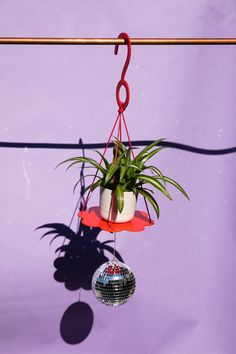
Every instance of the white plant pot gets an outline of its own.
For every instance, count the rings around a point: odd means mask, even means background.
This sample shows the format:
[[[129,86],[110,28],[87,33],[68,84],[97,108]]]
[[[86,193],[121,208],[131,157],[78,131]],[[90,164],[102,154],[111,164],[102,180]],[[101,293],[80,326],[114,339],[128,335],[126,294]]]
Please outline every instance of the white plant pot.
[[[100,190],[100,212],[101,216],[103,219],[118,223],[128,222],[129,221],[134,217],[136,207],[136,203],[137,199],[135,193],[133,192],[124,192],[124,207],[121,213],[118,211],[116,195],[114,192],[113,203],[112,202],[112,190],[105,188],[101,187]]]

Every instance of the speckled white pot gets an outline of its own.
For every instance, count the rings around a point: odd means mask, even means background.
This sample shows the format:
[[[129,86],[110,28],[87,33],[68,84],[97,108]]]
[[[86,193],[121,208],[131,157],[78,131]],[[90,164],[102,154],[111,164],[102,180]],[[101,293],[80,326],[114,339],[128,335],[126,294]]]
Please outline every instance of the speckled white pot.
[[[137,198],[134,192],[124,192],[124,207],[122,212],[120,214],[119,210],[118,212],[116,195],[114,195],[114,201],[113,210],[111,210],[112,200],[112,190],[101,187],[100,190],[100,213],[103,219],[118,223],[128,222],[129,221],[133,218],[135,213],[136,205]]]

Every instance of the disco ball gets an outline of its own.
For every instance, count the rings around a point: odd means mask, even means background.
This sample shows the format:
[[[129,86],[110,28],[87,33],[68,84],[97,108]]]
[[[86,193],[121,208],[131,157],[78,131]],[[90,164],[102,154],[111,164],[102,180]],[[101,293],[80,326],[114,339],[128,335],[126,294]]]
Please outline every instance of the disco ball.
[[[92,287],[94,294],[98,300],[107,305],[112,306],[117,306],[126,303],[133,294],[135,290],[135,279],[134,275],[128,266],[121,262],[115,259],[105,263],[100,266],[95,272],[93,276],[92,283]]]

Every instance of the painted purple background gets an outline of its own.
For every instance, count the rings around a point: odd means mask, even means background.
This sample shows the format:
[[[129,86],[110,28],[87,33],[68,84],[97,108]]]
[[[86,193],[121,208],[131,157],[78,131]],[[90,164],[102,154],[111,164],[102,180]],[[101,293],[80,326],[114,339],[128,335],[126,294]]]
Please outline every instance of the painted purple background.
[[[157,163],[164,172],[179,181],[189,193],[191,200],[190,204],[178,193],[173,191],[174,203],[160,196],[161,219],[154,227],[137,234],[123,232],[118,237],[118,248],[126,263],[133,269],[137,279],[137,288],[133,300],[120,308],[108,308],[100,304],[90,291],[82,290],[81,300],[89,304],[94,311],[94,324],[90,335],[80,344],[72,346],[64,342],[60,335],[60,321],[66,309],[79,298],[78,292],[70,291],[53,279],[55,251],[60,241],[48,248],[50,237],[40,242],[41,232],[33,229],[50,221],[68,224],[78,197],[72,195],[72,187],[76,179],[76,170],[66,173],[64,168],[54,170],[54,166],[65,158],[76,155],[75,151],[63,150],[0,149],[1,173],[1,212],[0,352],[15,354],[90,353],[234,354],[236,350],[235,328],[236,306],[235,268],[236,264],[235,215],[235,155],[207,156],[168,148],[159,155]],[[112,46],[70,46],[64,47],[0,46],[0,141],[77,143],[80,137],[84,143],[102,142],[106,140],[116,114],[115,89],[126,52],[123,47],[115,58]],[[131,89],[132,99],[126,115],[132,138],[141,140],[165,137],[169,140],[209,149],[219,149],[235,146],[236,47],[161,47],[141,46],[133,48],[132,60],[127,76]],[[15,36],[115,37],[122,31],[128,32],[131,37],[219,37],[236,36],[236,8],[234,0],[150,1],[67,1],[3,0],[0,4],[0,36]],[[111,236],[103,232],[97,238],[102,242]]]

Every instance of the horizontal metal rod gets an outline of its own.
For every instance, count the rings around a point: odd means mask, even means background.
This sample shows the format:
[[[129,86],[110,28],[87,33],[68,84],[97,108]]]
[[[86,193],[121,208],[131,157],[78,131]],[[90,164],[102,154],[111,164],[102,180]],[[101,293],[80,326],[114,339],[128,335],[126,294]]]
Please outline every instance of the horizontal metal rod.
[[[125,41],[123,39],[109,38],[37,38],[15,37],[0,37],[0,44],[3,45],[108,45],[125,44]],[[131,38],[131,44],[134,45],[236,45],[236,38]]]

